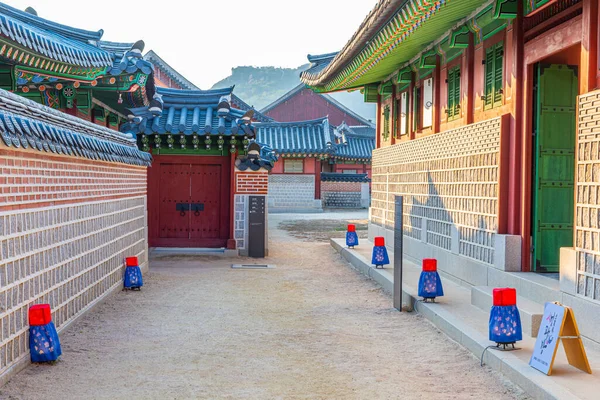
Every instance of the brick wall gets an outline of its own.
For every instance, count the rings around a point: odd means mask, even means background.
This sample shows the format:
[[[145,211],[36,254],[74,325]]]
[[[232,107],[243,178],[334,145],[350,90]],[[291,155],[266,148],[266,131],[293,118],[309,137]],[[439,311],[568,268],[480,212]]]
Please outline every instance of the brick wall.
[[[337,182],[323,181],[321,184],[321,194],[323,202],[323,207],[332,208],[361,208],[362,199],[361,186],[361,182]]]
[[[27,313],[30,306],[37,303],[49,303],[53,310],[53,320],[59,329],[86,310],[109,291],[122,285],[124,256],[139,256],[142,267],[147,265],[146,168],[99,162],[90,162],[71,157],[51,157],[28,151],[10,151],[0,145],[0,376],[17,362],[28,358],[28,330]]]
[[[268,194],[269,179],[269,175],[266,171],[248,172],[239,172],[239,171],[235,173],[236,179],[236,194]]]
[[[498,206],[499,160],[501,129],[501,118],[485,121],[457,129],[375,150],[373,154],[373,166],[371,212],[371,222],[389,229],[394,227],[394,195],[404,195],[404,214],[403,219],[406,235],[446,250],[451,250],[454,230],[459,234],[454,240],[460,254],[488,264],[494,264],[494,236],[498,228]]]
[[[577,168],[575,239],[574,244],[577,254],[577,293],[591,299],[600,300],[600,222],[599,218],[600,196],[600,90],[580,96],[579,108],[578,131]]]
[[[306,174],[271,174],[269,177],[269,205],[272,210],[288,210],[321,209],[321,201],[315,201],[315,176]]]

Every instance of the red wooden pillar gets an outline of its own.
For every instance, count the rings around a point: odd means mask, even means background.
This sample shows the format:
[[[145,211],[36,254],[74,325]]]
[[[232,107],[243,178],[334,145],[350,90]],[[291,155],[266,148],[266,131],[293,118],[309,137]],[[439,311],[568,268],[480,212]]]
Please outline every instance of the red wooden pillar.
[[[234,234],[235,224],[235,204],[236,182],[235,167],[236,153],[231,153],[230,158],[230,196],[230,223],[229,238],[227,242],[227,249],[235,250],[237,246]]]
[[[524,115],[523,111],[524,75],[524,43],[523,20],[523,2],[518,2],[518,17],[511,22],[512,30],[508,32],[510,39],[511,53],[510,78],[511,114],[509,138],[508,173],[506,221],[502,222],[506,230],[500,233],[517,234],[523,234],[520,223],[523,204],[520,197],[522,161],[521,152],[522,154],[523,119]],[[524,247],[521,252],[526,252]]]
[[[436,66],[433,73],[434,75],[434,86],[433,101],[434,105],[433,116],[433,133],[440,133],[441,115],[441,104],[442,104],[440,96],[441,94],[441,79],[440,81],[441,73],[441,68],[440,57],[436,55]]]
[[[376,126],[376,148],[380,148],[381,146],[381,122],[382,124],[381,117],[381,104],[382,100],[381,95],[378,95],[377,104]]]
[[[321,199],[321,175],[322,163],[319,159],[315,157],[314,159],[315,165],[315,200],[317,200]]]
[[[397,128],[396,117],[397,119],[396,113],[396,109],[395,105],[397,100],[396,99],[396,86],[395,83],[392,87],[392,93],[391,98],[392,100],[390,112],[391,130],[391,136],[390,141],[393,146],[396,142]]]
[[[411,140],[415,139],[415,135],[416,133],[414,127],[414,104],[415,82],[416,76],[415,78],[415,73],[412,73],[411,82],[409,85],[409,90],[407,98],[408,104],[408,126],[407,130],[409,134],[409,139]]]
[[[598,23],[599,19],[598,14],[598,0],[583,0],[582,23],[582,35],[581,48],[580,69],[581,73],[580,80],[580,94],[584,94],[593,90],[597,87],[598,71]]]
[[[464,101],[462,107],[466,107],[465,112],[463,112],[463,116],[465,125],[474,123],[474,104],[476,93],[475,94],[474,84],[475,66],[474,62],[475,56],[475,46],[473,33],[469,33],[469,44],[465,51],[464,58],[465,56],[465,73],[463,78],[461,75],[461,86],[464,86],[462,97],[467,100]]]

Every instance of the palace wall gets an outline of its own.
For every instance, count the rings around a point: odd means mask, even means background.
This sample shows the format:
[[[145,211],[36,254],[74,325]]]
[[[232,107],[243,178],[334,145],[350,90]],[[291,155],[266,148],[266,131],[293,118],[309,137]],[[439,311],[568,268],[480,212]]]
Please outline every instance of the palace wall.
[[[28,309],[32,304],[49,303],[53,312],[53,320],[60,331],[109,293],[122,287],[125,256],[138,256],[142,270],[148,267],[146,199],[146,168],[63,156],[50,156],[33,151],[9,149],[0,143],[0,375],[3,379],[29,362],[28,341]]]

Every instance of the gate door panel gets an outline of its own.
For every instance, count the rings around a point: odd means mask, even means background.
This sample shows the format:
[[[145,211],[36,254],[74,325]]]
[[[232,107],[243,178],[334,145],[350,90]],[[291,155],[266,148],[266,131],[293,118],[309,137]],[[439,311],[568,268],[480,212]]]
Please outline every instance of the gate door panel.
[[[160,164],[160,186],[159,203],[159,234],[160,238],[178,238],[189,239],[190,219],[189,203],[190,197],[190,164]]]
[[[191,206],[190,217],[190,238],[195,239],[216,239],[220,238],[220,218],[222,185],[221,178],[221,165],[191,165],[191,197],[190,202]]]
[[[575,142],[576,116],[576,102],[578,90],[577,68],[564,65],[541,65],[538,70],[538,107],[535,154],[534,221],[534,253],[535,271],[540,272],[558,272],[560,247],[571,247],[573,243]]]

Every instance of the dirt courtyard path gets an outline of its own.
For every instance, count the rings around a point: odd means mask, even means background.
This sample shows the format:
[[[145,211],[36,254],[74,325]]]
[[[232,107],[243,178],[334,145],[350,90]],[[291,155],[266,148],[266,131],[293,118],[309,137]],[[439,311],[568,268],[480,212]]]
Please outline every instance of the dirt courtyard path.
[[[270,263],[277,268],[266,270],[236,270],[229,267],[240,260],[205,256],[175,256],[154,258],[142,292],[120,292],[61,334],[63,356],[56,365],[32,365],[0,389],[0,399],[381,399],[526,399],[521,391],[498,375],[480,367],[477,360],[416,314],[398,313],[391,306],[391,299],[374,284],[354,271],[325,243],[312,243],[294,238],[273,226],[287,217],[277,217],[271,225]]]

